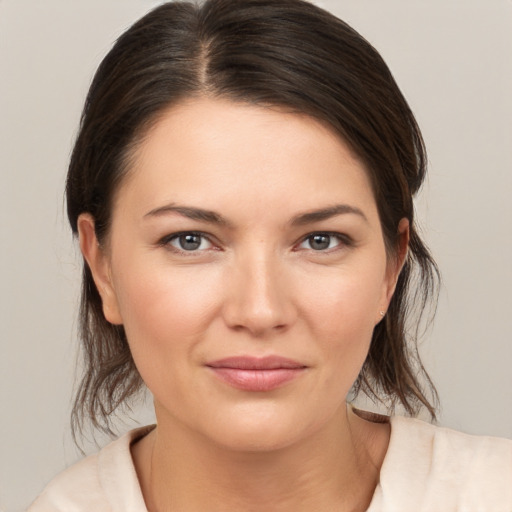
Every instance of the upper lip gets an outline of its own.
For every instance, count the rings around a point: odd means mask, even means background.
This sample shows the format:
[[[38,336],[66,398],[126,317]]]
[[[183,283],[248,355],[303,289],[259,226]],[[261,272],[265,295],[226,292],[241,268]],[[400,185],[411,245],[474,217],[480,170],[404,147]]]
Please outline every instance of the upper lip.
[[[246,370],[263,370],[286,369],[298,369],[305,368],[306,365],[291,359],[274,355],[262,357],[244,356],[229,357],[206,363],[206,366],[214,368],[222,368]]]

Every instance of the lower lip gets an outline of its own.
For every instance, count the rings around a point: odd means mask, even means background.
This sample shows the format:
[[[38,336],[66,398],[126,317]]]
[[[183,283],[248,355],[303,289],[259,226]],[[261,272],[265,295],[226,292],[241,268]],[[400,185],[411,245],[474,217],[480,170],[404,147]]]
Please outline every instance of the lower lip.
[[[298,377],[305,371],[305,368],[283,368],[263,370],[250,370],[234,368],[219,367],[210,367],[216,376],[228,384],[236,388],[247,391],[258,391],[262,392],[276,389]]]

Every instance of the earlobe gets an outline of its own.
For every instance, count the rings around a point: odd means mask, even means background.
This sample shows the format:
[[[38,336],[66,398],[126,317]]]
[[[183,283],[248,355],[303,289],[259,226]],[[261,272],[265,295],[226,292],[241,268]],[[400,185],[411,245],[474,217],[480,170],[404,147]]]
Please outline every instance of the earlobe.
[[[90,269],[97,289],[102,299],[103,312],[107,321],[113,324],[120,325],[123,323],[119,310],[117,299],[112,281],[110,269],[110,262],[104,248],[101,247],[96,236],[94,218],[89,214],[84,213],[79,216],[77,224],[78,229],[80,249],[85,260]]]

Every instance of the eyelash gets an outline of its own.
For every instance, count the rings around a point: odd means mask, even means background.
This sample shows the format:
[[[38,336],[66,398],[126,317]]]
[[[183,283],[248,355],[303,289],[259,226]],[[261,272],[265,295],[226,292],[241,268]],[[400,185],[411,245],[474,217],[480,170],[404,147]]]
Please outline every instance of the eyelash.
[[[334,247],[323,250],[307,249],[319,254],[329,254],[336,251],[345,248],[354,246],[354,242],[350,236],[341,233],[335,232],[316,231],[304,236],[301,240],[295,247],[299,246],[316,236],[323,236],[337,239],[339,243]]]
[[[212,241],[210,236],[205,233],[196,231],[184,231],[164,236],[157,244],[168,249],[173,252],[187,256],[195,256],[207,250],[219,250],[219,247]],[[294,250],[299,250],[298,247],[306,242],[316,236],[324,236],[338,239],[339,243],[335,247],[331,248],[315,250],[311,248],[306,249],[318,254],[328,254],[346,247],[351,247],[354,245],[354,241],[347,235],[335,232],[315,231],[301,238],[299,242],[294,245]],[[211,244],[214,247],[201,250],[186,250],[175,247],[171,244],[172,241],[177,240],[183,236],[197,236]]]
[[[199,254],[205,250],[186,250],[175,247],[171,244],[171,242],[178,239],[183,236],[196,236],[202,239],[207,241],[215,247],[216,245],[211,239],[208,235],[202,232],[192,231],[184,231],[164,236],[158,243],[158,245],[165,247],[173,252],[187,256],[193,256]],[[212,249],[217,251],[218,249]]]

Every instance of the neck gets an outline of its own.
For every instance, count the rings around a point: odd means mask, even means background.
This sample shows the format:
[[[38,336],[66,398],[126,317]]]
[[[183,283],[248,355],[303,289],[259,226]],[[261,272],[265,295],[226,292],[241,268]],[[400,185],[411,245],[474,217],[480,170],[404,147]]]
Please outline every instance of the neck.
[[[378,475],[384,454],[383,441],[387,447],[389,432],[384,433],[380,424],[378,430],[343,407],[321,430],[293,445],[263,452],[233,450],[214,443],[198,434],[170,421],[159,421],[157,428],[133,448],[134,458],[149,512],[166,512],[171,510],[204,511],[216,512],[228,510],[267,511],[356,510],[366,510],[378,482]]]

